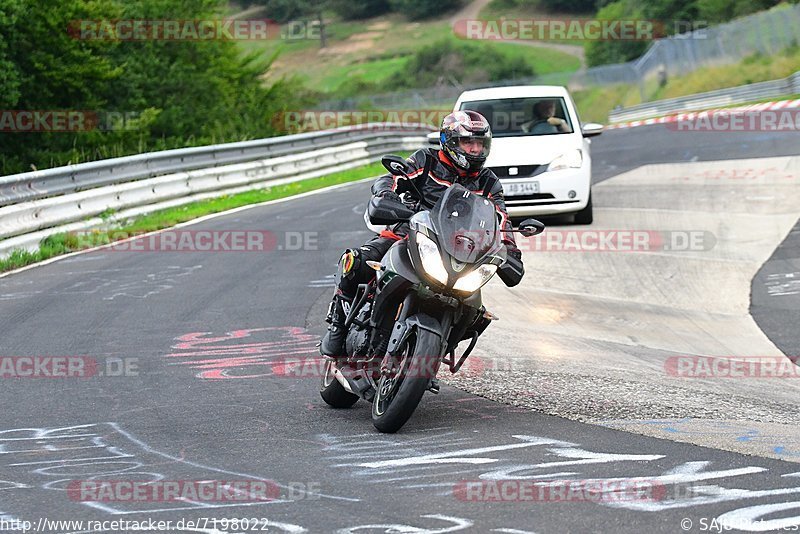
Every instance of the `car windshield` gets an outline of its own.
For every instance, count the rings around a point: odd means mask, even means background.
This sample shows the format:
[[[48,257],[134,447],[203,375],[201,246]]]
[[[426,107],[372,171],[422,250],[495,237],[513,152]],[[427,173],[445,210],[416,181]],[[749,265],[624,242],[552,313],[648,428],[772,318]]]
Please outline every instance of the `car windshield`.
[[[572,133],[574,129],[563,97],[537,97],[535,98],[510,98],[487,100],[463,102],[460,109],[476,111],[486,117],[491,126],[493,137],[505,137],[554,135]]]

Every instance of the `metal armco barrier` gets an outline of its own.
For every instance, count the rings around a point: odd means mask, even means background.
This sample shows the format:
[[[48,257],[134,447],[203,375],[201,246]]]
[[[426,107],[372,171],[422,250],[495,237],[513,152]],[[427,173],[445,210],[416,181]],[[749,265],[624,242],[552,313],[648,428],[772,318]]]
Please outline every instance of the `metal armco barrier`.
[[[143,154],[16,175],[0,178],[0,256],[5,256],[15,249],[35,250],[41,239],[54,233],[95,227],[109,223],[98,216],[112,209],[117,220],[215,196],[297,181],[359,166],[379,160],[383,154],[400,150],[413,150],[426,145],[425,135],[434,129],[426,125],[381,125],[378,130],[374,127],[352,128],[287,136],[279,138]]]
[[[634,106],[610,112],[609,117],[610,122],[615,123],[657,117],[673,113],[706,109],[717,106],[733,105],[761,99],[776,98],[800,93],[800,71],[787,78],[776,80],[756,83],[671,99],[662,100]]]
[[[0,206],[61,194],[80,191],[106,185],[121,183],[166,174],[243,162],[289,154],[295,154],[302,151],[341,145],[349,142],[373,139],[380,133],[392,132],[398,135],[420,134],[431,130],[422,125],[398,125],[381,125],[382,131],[378,132],[368,125],[242,142],[163,151],[136,155],[0,177]]]

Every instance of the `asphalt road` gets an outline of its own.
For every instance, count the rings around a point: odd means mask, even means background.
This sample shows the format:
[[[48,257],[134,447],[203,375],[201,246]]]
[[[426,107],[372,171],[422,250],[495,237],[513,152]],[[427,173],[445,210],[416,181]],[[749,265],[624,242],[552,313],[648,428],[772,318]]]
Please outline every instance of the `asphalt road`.
[[[594,139],[592,150],[594,184],[642,165],[652,163],[670,163],[790,156],[798,154],[798,142],[793,132],[709,132],[675,131],[667,128],[663,125],[651,125],[625,129],[611,130]]]
[[[172,520],[199,520],[180,531],[209,533],[250,531],[319,532],[680,532],[721,531],[723,526],[751,532],[799,524],[798,465],[636,435],[514,408],[446,387],[439,396],[428,396],[400,434],[386,436],[373,431],[366,403],[344,411],[329,410],[319,397],[313,365],[297,374],[284,365],[287,358],[313,358],[336,259],[342,248],[363,242],[369,235],[361,223],[367,184],[355,184],[330,192],[227,214],[183,228],[189,230],[271,232],[272,251],[256,252],[94,251],[0,278],[0,357],[65,356],[93,361],[104,376],[2,379],[0,426],[0,530],[13,531],[5,521],[26,520],[48,532],[122,532],[87,524],[56,528],[39,520]],[[88,480],[135,481],[269,480],[277,483],[281,497],[268,503],[214,500],[168,501],[143,498],[117,502],[64,491]],[[600,178],[656,157],[659,133],[641,129],[609,132],[596,141],[594,156]],[[733,136],[701,151],[699,141],[676,140],[675,159],[765,155],[762,150],[788,151],[792,140]],[[511,484],[566,480],[602,483],[602,497],[576,490],[566,498],[561,482],[515,501]],[[654,488],[646,497],[612,490],[623,482]],[[255,518],[247,528],[225,528],[213,518]],[[481,491],[453,492],[469,481],[482,481]],[[497,502],[496,481],[510,501]]]
[[[608,131],[594,141],[592,149],[593,165],[593,182],[598,183],[647,163],[673,163],[799,155],[800,149],[795,134],[782,132],[740,133],[673,131],[661,125],[646,126]],[[786,355],[800,356],[800,292],[800,226],[796,226],[790,234],[760,271],[753,281],[751,314],[764,332]]]

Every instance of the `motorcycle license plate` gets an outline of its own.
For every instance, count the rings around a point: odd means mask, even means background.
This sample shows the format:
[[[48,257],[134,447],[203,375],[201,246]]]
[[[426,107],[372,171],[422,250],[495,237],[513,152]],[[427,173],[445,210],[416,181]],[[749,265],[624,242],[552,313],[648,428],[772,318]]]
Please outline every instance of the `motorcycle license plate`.
[[[517,196],[535,194],[540,193],[539,182],[535,181],[531,182],[512,184],[504,184],[504,192],[505,196]]]

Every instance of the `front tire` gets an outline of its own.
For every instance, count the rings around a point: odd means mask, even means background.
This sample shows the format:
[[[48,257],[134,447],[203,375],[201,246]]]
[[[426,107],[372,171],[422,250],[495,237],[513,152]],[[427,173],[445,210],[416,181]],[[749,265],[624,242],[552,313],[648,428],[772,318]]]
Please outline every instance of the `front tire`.
[[[593,220],[593,212],[591,192],[590,192],[588,201],[586,207],[575,213],[574,220],[575,224],[588,225],[592,224]]]
[[[384,433],[393,433],[398,431],[411,417],[427,389],[431,378],[435,378],[440,348],[439,337],[425,330],[415,328],[400,351],[399,371],[393,376],[384,373],[380,378],[372,407],[372,420],[376,429]]]
[[[334,408],[350,408],[360,397],[347,391],[335,377],[333,371],[333,362],[328,360],[325,366],[320,389],[320,394],[323,400],[329,405]]]

